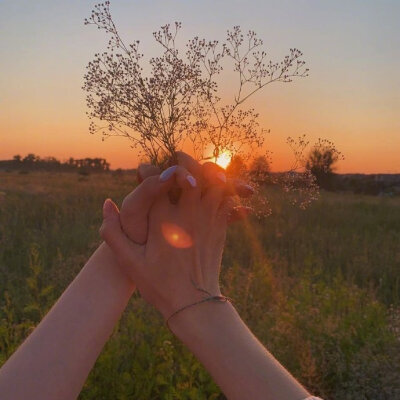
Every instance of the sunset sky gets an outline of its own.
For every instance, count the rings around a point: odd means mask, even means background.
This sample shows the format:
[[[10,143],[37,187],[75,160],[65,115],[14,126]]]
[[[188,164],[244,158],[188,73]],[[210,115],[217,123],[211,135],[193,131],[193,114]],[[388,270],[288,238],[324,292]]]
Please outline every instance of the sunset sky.
[[[266,142],[273,153],[274,170],[286,169],[290,161],[290,154],[285,143],[286,137],[306,134],[313,141],[319,137],[331,139],[347,158],[339,164],[338,172],[391,173],[400,172],[400,1],[354,0],[349,1],[293,0],[173,0],[111,0],[111,10],[115,21],[126,41],[140,40],[144,54],[156,54],[151,33],[167,22],[182,21],[181,38],[186,40],[196,35],[210,39],[224,39],[226,30],[238,24],[245,30],[252,29],[261,37],[272,59],[282,58],[292,46],[301,49],[310,71],[310,76],[289,84],[276,84],[257,94],[249,104],[259,110],[264,127],[272,130]],[[17,154],[25,155],[29,152],[64,159],[68,157],[105,157],[113,168],[136,167],[137,157],[126,138],[110,138],[102,143],[100,135],[89,135],[85,94],[81,88],[86,65],[95,53],[105,50],[107,39],[104,33],[91,26],[84,26],[83,22],[96,2],[71,0],[0,0],[0,159],[8,159]]]

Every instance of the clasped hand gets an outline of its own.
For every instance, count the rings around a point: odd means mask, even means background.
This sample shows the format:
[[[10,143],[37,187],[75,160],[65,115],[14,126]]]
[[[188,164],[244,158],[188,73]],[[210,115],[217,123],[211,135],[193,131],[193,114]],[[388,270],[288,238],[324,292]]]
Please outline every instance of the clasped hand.
[[[179,165],[172,166],[160,174],[154,167],[142,166],[139,170],[143,179],[142,183],[124,199],[120,213],[112,200],[106,200],[103,210],[103,223],[100,231],[102,237],[114,253],[120,267],[136,285],[143,298],[157,308],[166,319],[181,308],[210,296],[220,295],[219,276],[228,220],[242,218],[248,213],[248,209],[234,206],[232,195],[237,194],[245,197],[253,193],[251,187],[240,182],[227,180],[223,169],[213,163],[200,164],[184,153],[178,153]],[[168,194],[173,187],[180,189],[180,196],[176,204],[172,203]]]

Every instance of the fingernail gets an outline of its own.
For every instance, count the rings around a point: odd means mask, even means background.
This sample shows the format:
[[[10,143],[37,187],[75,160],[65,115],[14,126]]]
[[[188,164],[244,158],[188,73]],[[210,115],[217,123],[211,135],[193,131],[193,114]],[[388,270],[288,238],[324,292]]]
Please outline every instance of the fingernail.
[[[216,175],[216,177],[224,183],[226,183],[227,180],[225,174],[221,172],[218,172]]]
[[[177,168],[177,165],[175,165],[168,168],[164,171],[161,173],[160,177],[160,181],[163,182],[164,182],[171,178],[172,176],[175,172]]]
[[[103,205],[103,218],[106,218],[111,215],[112,211],[113,211],[113,207],[112,200],[110,199],[106,199]]]
[[[193,188],[197,186],[197,182],[195,178],[193,176],[189,175],[186,178],[187,180]]]

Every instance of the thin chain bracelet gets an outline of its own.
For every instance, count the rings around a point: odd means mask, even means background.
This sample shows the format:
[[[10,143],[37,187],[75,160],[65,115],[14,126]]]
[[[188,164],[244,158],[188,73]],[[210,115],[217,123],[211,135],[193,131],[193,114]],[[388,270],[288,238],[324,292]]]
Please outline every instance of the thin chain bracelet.
[[[168,329],[171,331],[171,330],[169,326],[169,322],[173,316],[174,317],[177,314],[193,306],[210,301],[214,301],[226,303],[224,302],[232,302],[231,299],[225,296],[221,295],[217,295],[215,296],[211,296],[191,304],[185,306],[179,309],[174,312],[167,318],[165,323]]]

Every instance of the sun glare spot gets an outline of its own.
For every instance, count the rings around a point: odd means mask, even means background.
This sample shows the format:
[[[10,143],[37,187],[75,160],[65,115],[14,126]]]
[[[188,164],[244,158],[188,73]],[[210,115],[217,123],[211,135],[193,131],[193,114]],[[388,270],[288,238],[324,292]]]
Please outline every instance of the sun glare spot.
[[[231,160],[231,155],[229,152],[225,151],[220,154],[216,160],[216,164],[225,169],[229,164]]]
[[[161,226],[162,233],[166,241],[172,246],[176,248],[187,248],[191,247],[193,243],[190,235],[182,228],[174,224],[165,222]]]

